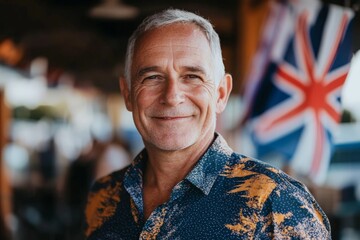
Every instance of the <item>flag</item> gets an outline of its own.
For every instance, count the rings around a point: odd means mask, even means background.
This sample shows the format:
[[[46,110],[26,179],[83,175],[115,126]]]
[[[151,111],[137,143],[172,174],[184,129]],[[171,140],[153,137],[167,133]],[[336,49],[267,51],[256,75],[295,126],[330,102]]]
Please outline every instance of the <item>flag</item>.
[[[351,57],[351,29],[353,14],[351,10],[333,5],[326,5],[314,0],[305,0],[301,1],[291,1],[281,4],[274,4],[270,20],[265,28],[264,40],[255,58],[244,99],[248,107],[246,118],[246,130],[249,134],[255,147],[257,157],[261,159],[267,156],[279,156],[299,174],[307,176],[316,183],[322,183],[325,179],[333,144],[333,135],[341,116],[340,98],[341,88],[346,78],[349,68]]]

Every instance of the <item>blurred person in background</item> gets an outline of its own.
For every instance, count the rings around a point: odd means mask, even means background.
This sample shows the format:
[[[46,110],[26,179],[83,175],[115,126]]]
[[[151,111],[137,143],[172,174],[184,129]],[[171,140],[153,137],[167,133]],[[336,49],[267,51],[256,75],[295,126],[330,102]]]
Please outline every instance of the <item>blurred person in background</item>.
[[[147,18],[130,37],[127,51],[125,67],[125,78],[120,79],[121,91],[125,99],[127,109],[132,112],[135,124],[142,137],[145,147],[130,166],[99,179],[92,187],[86,209],[86,235],[88,240],[113,239],[296,239],[331,239],[330,226],[327,217],[305,186],[274,167],[234,152],[219,133],[215,131],[216,115],[221,113],[225,107],[232,88],[232,77],[225,73],[219,38],[209,21],[193,13],[174,9],[169,9]]]

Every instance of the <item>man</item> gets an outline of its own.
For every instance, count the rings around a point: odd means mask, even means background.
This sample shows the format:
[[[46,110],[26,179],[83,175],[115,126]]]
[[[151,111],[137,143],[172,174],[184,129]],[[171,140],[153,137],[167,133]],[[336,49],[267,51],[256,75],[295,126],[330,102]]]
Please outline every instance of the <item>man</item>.
[[[90,240],[99,239],[271,239],[330,239],[330,226],[327,218],[316,202],[303,185],[273,167],[233,152],[222,137],[215,131],[216,115],[224,110],[232,87],[232,77],[225,73],[218,36],[208,21],[199,16],[189,12],[178,10],[167,10],[148,18],[137,29],[129,40],[125,68],[125,79],[120,79],[120,87],[125,99],[127,109],[132,112],[135,124],[143,139],[145,148],[135,159],[132,165],[97,181],[89,197],[86,212],[86,235]]]

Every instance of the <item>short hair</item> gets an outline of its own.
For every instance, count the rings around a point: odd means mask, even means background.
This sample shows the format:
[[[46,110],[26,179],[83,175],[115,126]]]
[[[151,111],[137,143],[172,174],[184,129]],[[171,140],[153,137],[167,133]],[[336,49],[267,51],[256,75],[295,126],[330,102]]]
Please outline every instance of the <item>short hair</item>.
[[[217,86],[225,74],[225,69],[222,56],[220,41],[219,37],[212,25],[209,21],[198,15],[191,12],[186,11],[177,9],[168,9],[161,12],[155,14],[144,19],[144,20],[138,27],[130,37],[128,43],[125,59],[125,77],[129,88],[131,85],[131,67],[134,54],[134,50],[136,42],[142,35],[151,30],[175,23],[191,23],[197,25],[200,29],[205,35],[209,43],[211,51],[212,57],[214,60],[214,68],[215,70],[213,74],[214,80]]]

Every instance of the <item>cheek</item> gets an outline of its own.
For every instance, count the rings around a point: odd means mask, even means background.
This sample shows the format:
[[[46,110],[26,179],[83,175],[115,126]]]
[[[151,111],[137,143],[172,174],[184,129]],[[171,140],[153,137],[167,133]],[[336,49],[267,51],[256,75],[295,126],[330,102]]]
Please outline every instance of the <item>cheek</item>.
[[[154,89],[150,88],[142,87],[138,87],[140,88],[134,88],[134,90],[132,93],[132,103],[134,107],[135,108],[140,110],[145,108],[153,103],[158,98],[159,92]]]
[[[195,89],[194,90],[192,96],[193,101],[202,111],[206,111],[208,116],[209,113],[210,114],[215,111],[216,101],[216,94],[215,90],[211,87],[206,87],[202,86]]]
[[[133,103],[137,105],[141,105],[140,103],[144,101],[145,96],[148,95],[147,90],[148,89],[146,89],[142,86],[137,85],[133,87],[132,95]]]

